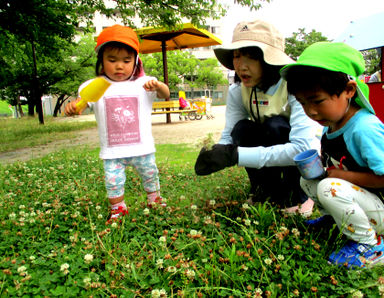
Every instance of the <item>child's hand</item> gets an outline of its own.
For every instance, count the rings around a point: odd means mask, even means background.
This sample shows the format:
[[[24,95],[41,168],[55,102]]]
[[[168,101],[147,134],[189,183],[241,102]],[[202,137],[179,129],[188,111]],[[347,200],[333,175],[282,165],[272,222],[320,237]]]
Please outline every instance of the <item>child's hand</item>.
[[[68,103],[65,107],[65,115],[68,116],[78,115],[81,114],[81,110],[80,112],[77,111],[76,104],[80,99],[81,98],[79,98],[74,101]]]
[[[161,83],[159,81],[155,80],[150,80],[146,82],[143,86],[143,88],[147,91],[158,91],[161,85],[160,85]]]

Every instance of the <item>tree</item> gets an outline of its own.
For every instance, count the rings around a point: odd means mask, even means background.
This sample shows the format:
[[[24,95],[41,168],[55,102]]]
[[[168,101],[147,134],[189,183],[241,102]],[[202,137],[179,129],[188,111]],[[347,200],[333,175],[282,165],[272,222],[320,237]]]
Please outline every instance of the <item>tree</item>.
[[[370,49],[372,50],[368,50],[362,51],[362,52],[366,65],[365,69],[365,73],[366,75],[370,75],[380,69],[380,65],[379,67],[380,61],[380,56],[377,50],[375,49]]]
[[[217,85],[226,83],[226,80],[222,72],[219,67],[217,60],[213,58],[201,61],[187,51],[169,51],[167,54],[168,66],[169,86],[171,90],[177,90],[181,88],[185,85],[189,86],[192,90],[197,87],[204,88],[216,88]],[[141,56],[146,74],[153,76],[163,81],[163,76],[162,67],[158,67],[162,64],[162,58],[161,53],[155,53],[153,54],[146,54]]]
[[[316,42],[323,41],[328,41],[327,37],[323,36],[320,32],[315,32],[317,31],[313,30],[307,34],[304,28],[298,28],[299,32],[294,32],[292,36],[285,39],[285,50],[288,55],[293,59],[296,61],[297,59],[304,50],[307,47],[312,44]]]
[[[94,40],[92,34],[87,34],[80,41],[64,50],[59,58],[61,62],[56,70],[57,73],[56,82],[47,89],[50,94],[56,95],[57,101],[54,110],[53,116],[56,117],[64,102],[72,96],[76,96],[80,84],[85,81],[91,78],[95,75],[95,70],[96,58],[94,54]]]
[[[225,14],[227,7],[218,0],[197,0],[193,1],[187,0],[113,0],[114,6],[106,7],[104,0],[0,0],[0,58],[11,48],[23,48],[24,52],[21,59],[14,59],[16,55],[6,56],[0,59],[0,66],[4,69],[0,70],[0,89],[11,87],[16,90],[20,90],[28,100],[29,114],[33,116],[35,107],[39,117],[40,123],[44,123],[42,110],[41,97],[47,90],[48,73],[42,74],[41,71],[47,66],[46,61],[54,60],[60,50],[72,43],[79,29],[86,31],[90,30],[94,13],[98,12],[112,18],[121,18],[125,24],[135,28],[134,20],[137,16],[143,25],[154,26],[163,26],[169,28],[176,27],[185,18],[195,25],[204,25],[207,18],[217,19]],[[255,9],[260,7],[257,0],[236,0],[238,4]],[[81,23],[85,25],[80,28]]]

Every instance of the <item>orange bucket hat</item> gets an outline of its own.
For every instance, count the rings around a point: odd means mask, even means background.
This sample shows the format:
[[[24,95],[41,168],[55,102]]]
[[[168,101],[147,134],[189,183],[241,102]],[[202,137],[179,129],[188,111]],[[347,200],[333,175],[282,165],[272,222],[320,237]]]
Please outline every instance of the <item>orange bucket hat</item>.
[[[95,48],[97,54],[101,47],[110,42],[119,42],[127,45],[131,47],[138,53],[139,51],[139,41],[137,36],[134,30],[129,27],[124,26],[120,25],[113,25],[113,26],[105,28],[99,35],[97,39],[97,44]]]

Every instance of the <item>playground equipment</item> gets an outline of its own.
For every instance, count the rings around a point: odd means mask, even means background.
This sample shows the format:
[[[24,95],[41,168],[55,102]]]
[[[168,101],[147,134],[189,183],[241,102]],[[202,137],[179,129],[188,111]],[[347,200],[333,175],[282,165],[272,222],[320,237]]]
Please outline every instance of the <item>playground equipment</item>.
[[[94,102],[98,101],[105,92],[110,85],[112,84],[108,82],[108,81],[101,77],[97,77],[90,83],[80,91],[80,100],[76,105],[77,112],[82,110],[86,107],[88,102]]]
[[[183,116],[185,120],[189,119],[190,120],[201,120],[205,114],[208,120],[209,119],[213,119],[214,117],[211,112],[211,107],[212,99],[208,97],[204,96],[200,98],[192,99],[186,99],[184,91],[179,91],[179,98],[181,97],[187,101],[189,105],[189,109],[197,110],[194,112],[184,112],[180,113],[179,118],[181,121]]]

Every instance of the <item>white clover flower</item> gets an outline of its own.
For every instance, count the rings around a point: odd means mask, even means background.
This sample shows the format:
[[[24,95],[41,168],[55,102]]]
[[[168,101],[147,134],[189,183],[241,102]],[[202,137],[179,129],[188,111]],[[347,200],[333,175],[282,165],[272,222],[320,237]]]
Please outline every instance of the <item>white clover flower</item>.
[[[102,207],[100,205],[96,205],[98,206],[95,206],[95,208],[97,211],[101,209]]]
[[[102,219],[103,218],[103,214],[98,214],[97,218],[98,216],[98,219]]]
[[[216,201],[214,200],[210,200],[209,203],[209,205],[214,206],[216,203]]]
[[[167,297],[167,294],[165,290],[164,289],[160,289],[160,296],[163,297]]]
[[[282,261],[286,258],[284,256],[279,254],[277,257],[277,259],[280,261]]]
[[[250,208],[248,204],[246,203],[245,202],[242,206],[242,208],[246,210]]]
[[[212,220],[210,216],[205,216],[204,219],[204,223],[208,225],[208,224],[212,224]]]
[[[384,285],[381,285],[378,287],[379,293],[382,297],[383,295],[384,297]]]
[[[254,226],[255,225],[259,225],[259,221],[253,221]]]
[[[300,233],[298,229],[297,228],[293,228],[292,230],[292,234],[296,237],[299,237],[300,235]]]
[[[60,266],[60,271],[65,271],[69,269],[69,264],[67,263],[65,263]]]
[[[16,218],[16,214],[12,212],[12,213],[9,214],[9,218],[11,219],[15,219]]]
[[[250,226],[251,224],[251,220],[247,219],[246,220],[245,218],[244,223],[246,226]]]
[[[118,226],[117,222],[113,222],[111,225],[112,228],[117,228]]]
[[[86,264],[87,263],[88,264],[92,262],[94,258],[92,254],[87,254],[84,256],[84,260]]]
[[[30,220],[29,218],[29,223],[32,223],[30,224],[35,223],[35,219],[31,218]]]
[[[164,260],[162,259],[158,259],[156,262],[156,266],[161,269],[163,268]]]
[[[161,236],[159,239],[160,245],[162,246],[166,246],[166,242],[167,240],[165,236]]]
[[[160,296],[160,290],[156,289],[154,289],[153,291],[152,289],[151,296],[153,298],[159,298]]]
[[[196,205],[192,205],[191,208],[192,211],[196,211],[197,210],[197,206]]]
[[[265,264],[270,265],[272,264],[272,259],[268,258],[267,258],[264,260]]]
[[[288,231],[288,230],[285,226],[281,226],[283,227],[280,227],[280,231],[284,233]]]
[[[177,270],[178,269],[174,266],[169,266],[167,269],[168,272],[175,273]]]
[[[187,198],[183,195],[182,195],[178,198],[181,200],[185,200]]]
[[[27,270],[26,266],[22,266],[18,267],[17,271],[18,273],[22,273],[26,271]]]
[[[69,238],[71,242],[74,242],[76,238],[74,237],[76,236],[71,235]]]
[[[351,293],[352,297],[353,298],[360,298],[364,297],[364,295],[361,291],[357,290],[356,290]]]
[[[197,231],[192,229],[190,232],[191,237],[192,236],[196,236],[198,233]]]
[[[264,293],[263,292],[260,288],[256,288],[255,291],[255,296],[258,297],[262,297],[260,296]]]
[[[19,205],[19,209],[25,209],[26,208],[25,205]]]
[[[194,270],[190,269],[187,269],[185,273],[188,278],[192,279],[194,278],[196,274]]]
[[[83,280],[84,283],[87,287],[91,282],[91,278],[89,277],[85,277]]]
[[[147,208],[146,207],[143,211],[144,216],[145,215],[148,215],[150,212],[151,211]]]
[[[36,257],[32,255],[32,256],[29,257],[29,259],[32,263],[36,258]]]

